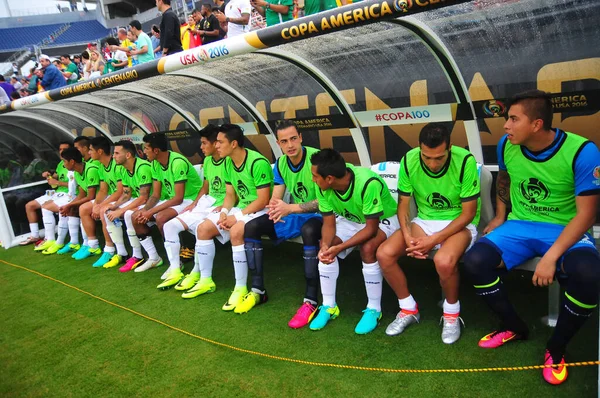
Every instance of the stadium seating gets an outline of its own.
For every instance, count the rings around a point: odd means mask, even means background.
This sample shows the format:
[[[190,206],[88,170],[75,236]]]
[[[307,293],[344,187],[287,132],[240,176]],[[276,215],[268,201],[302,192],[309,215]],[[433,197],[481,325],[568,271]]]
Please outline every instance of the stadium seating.
[[[35,45],[39,43],[61,27],[63,24],[52,24],[50,25],[33,26],[14,28],[0,29],[0,36],[2,39],[0,42],[0,50],[16,50]]]
[[[88,21],[72,23],[70,27],[54,41],[53,45],[63,44],[87,42],[95,41],[107,37],[110,33],[110,29],[105,28],[102,24],[97,21],[93,20],[92,21]]]

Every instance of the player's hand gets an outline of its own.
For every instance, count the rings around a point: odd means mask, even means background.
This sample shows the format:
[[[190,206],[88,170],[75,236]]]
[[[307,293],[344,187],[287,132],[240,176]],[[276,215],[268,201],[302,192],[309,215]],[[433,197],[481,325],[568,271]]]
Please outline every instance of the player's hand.
[[[182,213],[187,211],[191,211],[190,212],[196,207],[197,203],[198,202],[193,202],[185,208]]]
[[[99,220],[102,208],[102,206],[94,204],[91,215],[94,220]]]
[[[109,221],[113,221],[116,219],[122,218],[124,212],[122,209],[118,209],[116,210],[107,210],[106,215]]]
[[[222,229],[229,231],[238,221],[235,216],[231,215],[230,215],[226,217],[226,219],[222,222],[220,222],[220,225]]]
[[[144,224],[148,223],[153,215],[151,212],[146,210],[146,211],[143,210],[138,212],[137,214],[136,221],[140,224]]]
[[[45,170],[42,174],[42,177],[47,179],[47,178],[51,177],[51,176],[50,172],[46,171]]]
[[[329,248],[329,246],[322,244],[318,254],[318,257],[319,261],[325,264],[329,264],[333,262],[334,261],[328,258],[325,254]]]
[[[284,217],[291,213],[291,206],[282,200],[280,199],[272,199],[267,207],[268,211],[267,212],[269,215],[269,219],[276,223],[280,221]]]
[[[215,208],[214,208],[212,212],[215,213],[221,212],[221,211],[223,207],[224,206],[219,206]]]
[[[343,249],[338,245],[333,245],[335,246],[327,247],[322,247],[320,251],[318,256],[320,261],[325,264],[330,264],[334,262],[337,256]]]
[[[485,228],[483,232],[484,236],[485,235],[489,233],[504,223],[504,219],[502,218],[494,217]]]
[[[544,255],[537,265],[532,279],[533,286],[543,287],[548,286],[553,283],[554,276],[556,271],[556,261]]]
[[[411,246],[407,248],[407,256],[413,257],[419,259],[426,259],[428,254],[436,245],[438,243],[433,236],[424,236],[417,238],[413,238],[411,242]]]
[[[226,21],[226,16],[221,12],[220,11],[216,11],[215,14],[214,14],[219,21],[221,23],[227,22]]]
[[[60,215],[64,216],[68,216],[69,214],[70,204],[67,204],[59,208],[59,211]]]
[[[47,181],[49,185],[54,186],[58,186],[59,182],[59,181],[55,179],[50,176],[50,177],[47,178]]]
[[[414,250],[416,239],[409,233],[404,233],[404,237],[406,248],[406,255],[409,257],[417,258],[419,259],[423,259],[423,254],[419,252],[412,252],[408,249]]]

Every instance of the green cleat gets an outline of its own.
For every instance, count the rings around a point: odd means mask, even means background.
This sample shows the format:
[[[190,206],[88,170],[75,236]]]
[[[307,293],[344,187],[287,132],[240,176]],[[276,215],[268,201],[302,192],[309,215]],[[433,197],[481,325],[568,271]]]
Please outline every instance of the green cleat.
[[[189,298],[194,298],[207,293],[211,293],[216,290],[216,286],[212,279],[213,278],[201,278],[195,285],[195,286],[186,292],[182,293],[182,298],[188,299]]]
[[[69,253],[78,251],[80,249],[80,245],[78,244],[69,244],[67,245],[66,245],[56,253],[60,255],[64,254],[68,254]]]
[[[42,254],[47,255],[54,254],[56,253],[66,245],[62,244],[59,244],[55,243],[47,249],[42,251]]]
[[[223,305],[222,310],[225,311],[232,311],[242,302],[244,298],[248,293],[247,286],[242,286],[240,287],[236,287],[230,296],[227,302]]]
[[[34,251],[42,251],[46,250],[56,243],[55,242],[54,240],[44,240],[42,243],[34,247]]]
[[[164,281],[157,286],[157,289],[162,290],[166,290],[171,288],[178,284],[184,277],[184,275],[178,268],[170,273]]]
[[[200,277],[200,273],[198,272],[190,272],[192,273],[186,275],[182,281],[177,284],[177,286],[175,286],[175,290],[181,291],[188,290],[194,287],[195,284],[199,281]]]
[[[242,302],[235,307],[234,312],[237,314],[247,313],[248,312],[257,305],[267,303],[268,299],[266,292],[262,294],[251,291],[244,298]]]

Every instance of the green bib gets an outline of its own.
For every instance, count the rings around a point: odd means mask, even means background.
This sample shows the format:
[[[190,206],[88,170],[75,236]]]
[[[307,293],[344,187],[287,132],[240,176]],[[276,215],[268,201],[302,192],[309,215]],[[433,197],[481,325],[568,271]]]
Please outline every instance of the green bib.
[[[239,199],[237,207],[243,209],[258,198],[257,189],[269,186],[272,193],[272,190],[274,177],[272,168],[269,162],[264,156],[257,152],[246,148],[246,157],[240,167],[236,167],[234,163],[230,157],[226,158],[225,172],[227,184],[232,185]]]
[[[184,199],[190,200],[194,200],[202,186],[202,182],[192,164],[182,155],[175,152],[169,151],[169,159],[166,167],[164,167],[155,159],[152,164],[153,170],[153,178],[161,182],[162,186],[161,191],[161,200],[165,200],[172,199],[175,195],[175,183],[185,183]]]
[[[204,160],[203,166],[204,172],[204,179],[207,180],[209,189],[209,195],[215,199],[213,206],[220,206],[223,204],[226,194],[225,171],[225,158],[220,159],[219,161],[215,161],[212,156],[207,156]]]
[[[574,170],[574,164],[576,156],[581,147],[589,140],[566,131],[564,137],[557,150],[545,161],[530,159],[520,145],[512,145],[507,139],[503,148],[504,160],[510,179],[510,196],[512,209],[508,217],[509,220],[519,220],[552,223],[562,225],[567,225],[576,214]]]
[[[74,173],[76,182],[79,187],[87,194],[90,187],[99,187],[99,176],[98,167],[96,162],[84,162],[84,167],[81,174],[77,172]]]
[[[149,162],[140,158],[136,158],[134,164],[133,172],[131,174],[125,167],[122,174],[122,185],[131,189],[132,198],[136,198],[139,197],[139,191],[141,187],[150,185],[152,187],[152,170]],[[151,188],[150,194],[151,196],[152,189]]]
[[[303,147],[303,155],[300,164],[300,169],[296,171],[292,170],[288,156],[284,155],[279,158],[276,164],[279,173],[291,195],[295,203],[305,203],[316,199],[316,186],[312,180],[311,166],[310,157],[315,153],[320,151],[310,147]]]
[[[58,181],[68,183],[69,181],[68,175],[68,171],[65,167],[63,161],[61,160],[58,164],[56,168],[56,173],[58,177]],[[59,186],[56,188],[56,192],[67,193],[68,191],[68,187],[66,186]]]

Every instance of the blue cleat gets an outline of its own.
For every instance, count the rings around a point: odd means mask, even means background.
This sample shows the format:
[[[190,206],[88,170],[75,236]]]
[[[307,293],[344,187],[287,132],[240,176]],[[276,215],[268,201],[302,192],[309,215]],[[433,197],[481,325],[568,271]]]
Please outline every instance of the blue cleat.
[[[57,254],[61,255],[66,254],[77,251],[80,249],[80,245],[78,244],[66,244],[62,249],[58,250]]]
[[[318,315],[313,319],[309,326],[311,330],[320,330],[324,328],[330,320],[332,320],[338,317],[340,313],[339,306],[331,307],[323,305],[319,309]]]
[[[80,250],[73,255],[74,260],[82,260],[95,255],[100,255],[103,251],[99,248],[97,248],[93,249],[88,246],[82,246]],[[82,250],[87,247],[87,250]]]
[[[79,256],[82,256],[84,252],[86,252],[90,249],[89,246],[85,245],[81,245],[79,249],[74,253],[73,253],[71,257],[74,259],[78,259]]]
[[[91,265],[94,267],[102,267],[111,260],[114,254],[103,252],[102,256],[95,262]]]
[[[378,325],[379,321],[382,317],[382,313],[373,309],[368,308],[363,311],[363,315],[361,319],[357,325],[355,329],[355,333],[360,334],[366,334],[372,332]]]

